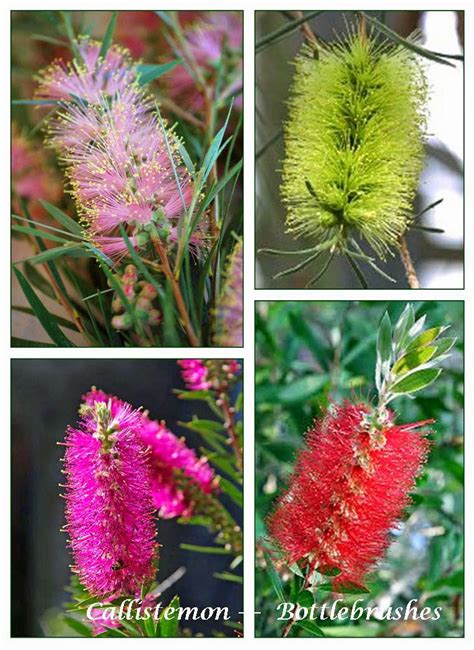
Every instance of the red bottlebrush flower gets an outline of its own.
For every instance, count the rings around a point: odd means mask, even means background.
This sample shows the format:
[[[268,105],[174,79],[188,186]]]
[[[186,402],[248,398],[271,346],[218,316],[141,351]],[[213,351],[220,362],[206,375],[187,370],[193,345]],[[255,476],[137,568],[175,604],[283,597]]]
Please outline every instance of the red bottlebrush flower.
[[[370,423],[371,408],[367,405],[346,403],[332,407],[308,432],[305,446],[299,453],[294,472],[290,479],[288,489],[279,499],[273,512],[268,519],[268,530],[283,552],[288,563],[303,561],[309,572],[337,569],[341,572],[334,580],[335,587],[349,582],[361,584],[365,575],[382,555],[390,543],[389,532],[395,527],[409,501],[409,493],[427,455],[429,444],[424,434],[418,429],[430,421],[395,426],[392,413],[388,413],[385,424],[376,428]]]
[[[157,555],[156,532],[150,486],[150,474],[148,452],[137,435],[142,416],[128,404],[102,400],[82,408],[82,416],[78,428],[68,428],[65,441],[66,509],[67,530],[75,564],[72,569],[90,594],[99,597],[115,597],[133,594],[141,590],[142,584],[154,578]]]

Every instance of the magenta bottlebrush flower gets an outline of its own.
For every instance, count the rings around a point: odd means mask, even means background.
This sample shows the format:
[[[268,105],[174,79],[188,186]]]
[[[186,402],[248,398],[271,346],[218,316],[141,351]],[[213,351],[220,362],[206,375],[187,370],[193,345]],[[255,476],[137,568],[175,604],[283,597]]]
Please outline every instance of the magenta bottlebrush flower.
[[[351,583],[361,584],[365,576],[388,547],[390,530],[397,526],[404,509],[410,502],[409,493],[426,458],[429,444],[421,427],[432,422],[428,421],[399,425],[394,424],[393,414],[388,412],[385,424],[378,429],[370,426],[370,407],[365,404],[353,404],[346,402],[330,409],[323,419],[316,422],[307,434],[305,447],[300,451],[288,488],[280,497],[267,522],[270,535],[283,553],[288,564],[299,562],[308,568],[308,575],[315,569],[323,573],[335,569],[340,572],[334,579],[335,589],[338,584]]]
[[[207,390],[212,387],[212,383],[208,379],[208,375],[209,369],[202,360],[196,359],[187,359],[183,360],[178,360],[178,364],[182,370],[182,377],[188,390]]]
[[[89,238],[110,256],[118,257],[128,252],[120,234],[120,226],[124,226],[134,248],[143,250],[148,246],[149,238],[146,227],[153,222],[171,247],[177,240],[176,228],[179,220],[189,207],[194,191],[190,175],[181,162],[178,139],[160,120],[153,100],[140,85],[138,69],[125,50],[114,46],[109,49],[104,60],[98,57],[99,44],[85,39],[79,46],[84,63],[74,61],[68,67],[56,62],[41,75],[38,96],[61,100],[60,108],[48,123],[47,141],[58,152],[65,167],[70,186],[69,190],[73,197]],[[205,223],[201,223],[191,237],[190,246],[193,254],[198,254],[204,244]]]
[[[185,28],[184,32],[189,52],[195,63],[202,71],[206,79],[212,78],[216,73],[216,67],[226,51],[228,64],[227,68],[228,84],[226,92],[228,96],[238,92],[242,86],[242,60],[241,56],[242,42],[242,18],[239,12],[220,11],[208,12],[202,20]],[[193,112],[199,113],[203,111],[205,107],[204,97],[186,66],[176,66],[167,76],[165,80],[168,93],[178,104]],[[234,106],[242,109],[242,98],[240,94],[236,99]]]
[[[151,448],[152,480],[152,492],[154,504],[159,511],[159,515],[164,518],[170,518],[179,516],[186,517],[191,515],[193,511],[193,504],[189,500],[186,494],[176,482],[174,474],[175,470],[180,470],[200,488],[206,495],[216,488],[216,479],[213,471],[204,457],[198,458],[193,450],[186,445],[183,439],[178,438],[166,428],[165,422],[152,421],[144,416],[141,431],[141,440]]]
[[[172,432],[167,429],[164,422],[159,422],[149,419],[147,413],[138,413],[138,419],[139,423],[136,430],[141,441],[151,452],[148,459],[151,473],[150,490],[154,504],[161,518],[170,518],[180,516],[186,517],[192,515],[193,505],[176,479],[175,471],[179,470],[189,479],[193,481],[204,493],[208,494],[216,488],[216,479],[213,471],[204,457],[198,458],[194,451],[186,445],[184,439],[177,438]],[[125,405],[120,399],[93,388],[89,393],[83,396],[83,400],[87,405],[92,406],[98,402],[106,401],[111,404],[112,411],[119,410]]]
[[[242,293],[243,289],[242,248],[242,244],[238,242],[228,259],[226,271],[226,278],[220,295],[217,303],[216,318],[216,332],[214,338],[215,345],[226,347],[238,347],[242,346],[243,340],[243,308]]]
[[[154,577],[157,554],[156,534],[150,489],[151,483],[149,453],[138,435],[142,416],[127,403],[99,398],[81,410],[82,416],[77,428],[69,427],[66,434],[64,464],[67,480],[65,493],[67,530],[74,560],[73,570],[90,594],[99,597],[114,597],[133,594]]]

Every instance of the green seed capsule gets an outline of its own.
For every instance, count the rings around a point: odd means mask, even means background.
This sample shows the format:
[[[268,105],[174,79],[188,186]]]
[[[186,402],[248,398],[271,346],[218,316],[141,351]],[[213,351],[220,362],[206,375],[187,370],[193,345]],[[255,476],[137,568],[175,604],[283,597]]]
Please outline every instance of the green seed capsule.
[[[315,238],[317,244],[331,244],[334,251],[346,251],[350,237],[357,234],[368,243],[382,260],[395,247],[409,225],[420,173],[423,167],[428,89],[423,69],[416,55],[402,46],[377,41],[373,35],[363,36],[351,31],[346,40],[319,48],[319,58],[310,57],[311,49],[305,45],[296,60],[296,72],[289,99],[289,118],[285,128],[285,158],[283,163],[281,193],[287,208],[287,232],[297,236],[304,235]]]

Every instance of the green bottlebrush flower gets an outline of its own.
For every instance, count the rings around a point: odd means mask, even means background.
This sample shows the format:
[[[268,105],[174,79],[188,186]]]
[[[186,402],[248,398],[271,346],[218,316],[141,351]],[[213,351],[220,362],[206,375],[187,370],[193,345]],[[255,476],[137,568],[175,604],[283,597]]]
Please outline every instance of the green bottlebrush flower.
[[[415,55],[405,47],[382,41],[373,34],[365,35],[349,30],[346,40],[323,46],[317,50],[305,45],[296,60],[296,72],[289,100],[289,118],[285,128],[286,153],[283,165],[281,193],[287,208],[287,233],[312,237],[318,242],[307,262],[326,249],[332,255],[338,252],[345,253],[353,263],[357,259],[373,260],[364,255],[354,236],[366,241],[381,260],[394,248],[410,224],[412,205],[423,164],[428,88],[423,68]]]

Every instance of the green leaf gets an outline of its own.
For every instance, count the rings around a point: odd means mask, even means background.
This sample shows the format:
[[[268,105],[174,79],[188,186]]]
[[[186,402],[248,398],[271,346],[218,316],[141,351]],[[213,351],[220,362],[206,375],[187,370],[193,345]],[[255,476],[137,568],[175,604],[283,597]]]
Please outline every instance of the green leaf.
[[[407,347],[407,352],[421,347],[426,346],[433,342],[439,335],[448,328],[441,326],[439,327],[434,327],[426,330],[417,335],[409,344]]]
[[[380,391],[384,382],[388,377],[392,355],[392,330],[390,318],[386,311],[380,323],[378,330],[376,352],[377,350],[375,377],[377,390]]]
[[[115,29],[116,25],[118,11],[113,11],[103,40],[99,54],[99,58],[103,60],[105,57],[109,49],[112,42]]]
[[[63,21],[66,33],[70,42],[71,49],[75,57],[79,62],[83,61],[79,50],[77,44],[72,23],[71,12],[69,11],[60,11]]]
[[[157,628],[158,637],[169,638],[178,636],[178,631],[179,621],[178,617],[180,604],[179,596],[175,595],[169,604],[160,616]]]
[[[289,568],[292,572],[302,578],[304,578],[304,575],[297,563],[295,563],[291,565],[290,564]]]
[[[237,583],[239,584],[243,584],[243,580],[242,576],[240,576],[233,574],[229,572],[223,572],[221,573],[215,573],[212,575],[216,578],[231,582]]]
[[[255,51],[257,55],[259,53],[267,47],[276,43],[289,35],[301,27],[307,21],[323,13],[320,9],[319,11],[311,11],[302,17],[292,21],[273,31],[260,39],[256,44]]]
[[[268,572],[269,572],[273,588],[276,594],[279,601],[284,603],[286,600],[284,593],[283,584],[280,576],[276,570],[271,559],[267,552],[263,552],[267,566]]]
[[[45,250],[24,260],[20,260],[14,264],[26,262],[33,264],[38,264],[47,262],[51,260],[56,259],[65,255],[68,255],[72,257],[78,257],[89,256],[89,253],[80,245],[72,243]]]
[[[308,621],[302,620],[296,622],[296,625],[303,629],[306,632],[313,636],[320,637],[324,637],[325,635],[322,629],[313,621]]]
[[[40,300],[23,274],[15,267],[13,267],[14,272],[25,295],[36,316],[47,333],[56,345],[62,347],[75,347],[73,343],[65,336],[58,326],[55,320]]]
[[[181,543],[180,546],[181,549],[186,550],[202,553],[210,554],[227,555],[231,553],[231,551],[219,546],[205,546],[189,544],[185,543]]]
[[[383,363],[390,362],[392,353],[392,331],[390,318],[387,311],[385,313],[380,324],[378,332],[377,347],[377,356],[381,361]]]
[[[438,348],[431,346],[428,347],[424,347],[413,350],[400,357],[394,365],[392,369],[392,374],[395,376],[401,376],[418,367],[426,363],[433,357]]]
[[[29,340],[16,337],[11,337],[11,347],[37,347],[39,348],[44,347],[57,347],[52,344]]]
[[[229,481],[221,476],[220,479],[220,486],[223,492],[229,496],[239,507],[242,507],[243,500],[243,496],[237,487],[236,487]]]
[[[83,234],[81,226],[57,207],[44,200],[39,200],[39,202],[46,211],[67,230],[77,235],[82,237]]]
[[[410,40],[402,37],[397,33],[379,21],[374,17],[362,12],[361,12],[369,22],[373,24],[379,31],[383,33],[396,43],[404,47],[423,57],[439,63],[453,67],[455,65],[446,59],[451,59],[463,61],[463,55],[449,55],[431,51],[424,48]]]
[[[414,310],[412,304],[408,303],[396,323],[394,328],[393,339],[394,345],[396,350],[402,350],[404,346],[409,331],[414,324],[415,318]]]
[[[140,64],[136,67],[139,75],[138,79],[138,83],[143,86],[169,72],[178,65],[182,64],[182,59],[177,59],[164,64]]]
[[[27,226],[13,225],[12,227],[12,231],[41,238],[53,241],[58,243],[65,244],[69,243],[69,240],[47,232],[40,230],[36,228],[32,228]]]
[[[72,322],[55,314],[51,314],[51,317],[55,319],[58,325],[77,332],[78,330],[77,326]],[[12,305],[12,310],[22,313],[35,316],[35,312],[30,308],[16,305]]]
[[[433,360],[445,355],[450,351],[456,342],[457,338],[444,338],[436,341],[436,352],[433,357]]]
[[[64,615],[62,617],[65,623],[73,630],[78,634],[83,637],[92,637],[92,632],[91,628],[82,622],[72,617]]]
[[[35,266],[25,261],[24,267],[24,271],[25,275],[31,284],[51,299],[55,300],[57,299],[54,291],[50,283],[43,276],[37,269]]]
[[[441,372],[441,369],[429,368],[416,371],[408,375],[394,384],[390,388],[391,392],[397,394],[405,394],[418,391],[426,387],[437,379]]]

